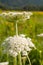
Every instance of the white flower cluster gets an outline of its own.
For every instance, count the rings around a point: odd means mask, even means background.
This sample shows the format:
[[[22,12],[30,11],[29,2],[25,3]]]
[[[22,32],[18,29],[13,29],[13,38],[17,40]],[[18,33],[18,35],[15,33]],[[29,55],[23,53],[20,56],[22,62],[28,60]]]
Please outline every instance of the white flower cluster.
[[[6,12],[8,13],[5,12],[1,13],[0,16],[6,16],[4,17],[9,16],[15,16],[20,15],[24,16],[23,19],[24,20],[30,19],[30,16],[34,14],[32,12],[28,12],[24,11],[25,12]]]
[[[32,12],[28,12],[24,11],[25,12],[7,12],[9,13],[4,12],[1,14],[0,15],[6,15],[4,16],[13,15],[11,16],[17,15],[21,15],[25,14],[28,15],[29,13],[29,17],[30,16],[34,14]]]
[[[16,55],[17,57],[18,53],[22,52],[23,55],[27,55],[27,51],[31,51],[33,49],[30,47],[34,47],[35,49],[35,47],[30,38],[26,38],[25,35],[21,34],[17,36],[16,35],[12,37],[8,37],[4,42],[4,43],[1,44],[4,46],[5,46],[5,48],[4,52],[8,51],[9,53],[10,54],[15,57]]]
[[[8,65],[8,62],[3,62],[1,63],[0,64],[1,65]]]
[[[43,33],[39,34],[36,36],[43,37]]]

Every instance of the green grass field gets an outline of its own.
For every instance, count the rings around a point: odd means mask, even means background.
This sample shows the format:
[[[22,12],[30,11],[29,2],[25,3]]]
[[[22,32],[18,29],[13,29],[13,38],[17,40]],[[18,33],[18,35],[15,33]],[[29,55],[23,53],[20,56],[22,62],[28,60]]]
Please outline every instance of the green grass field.
[[[42,63],[43,63],[43,37],[37,37],[38,34],[43,33],[43,12],[33,12],[33,14],[30,19],[25,21],[25,22],[20,22],[18,23],[18,30],[19,30],[19,34],[24,34],[29,37],[32,38],[32,40],[35,45],[37,47],[38,50],[42,51],[41,58],[42,59]],[[5,38],[9,37],[9,36],[12,36],[15,35],[17,33],[15,32],[15,21],[14,21],[15,19],[12,19],[12,21],[11,20],[10,21],[5,19],[5,18],[0,16],[0,47],[2,42],[4,41]],[[1,48],[1,47],[0,48]]]

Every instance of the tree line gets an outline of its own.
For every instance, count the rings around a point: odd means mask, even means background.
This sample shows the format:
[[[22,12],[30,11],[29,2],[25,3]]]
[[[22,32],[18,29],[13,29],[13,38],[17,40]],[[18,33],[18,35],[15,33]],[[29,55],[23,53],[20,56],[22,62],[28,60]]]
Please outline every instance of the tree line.
[[[13,7],[4,6],[6,5],[1,4],[0,7],[0,9],[5,10],[20,10],[31,11],[43,11],[43,6],[41,6],[29,5],[21,7],[22,8],[16,7],[16,8],[12,6]]]

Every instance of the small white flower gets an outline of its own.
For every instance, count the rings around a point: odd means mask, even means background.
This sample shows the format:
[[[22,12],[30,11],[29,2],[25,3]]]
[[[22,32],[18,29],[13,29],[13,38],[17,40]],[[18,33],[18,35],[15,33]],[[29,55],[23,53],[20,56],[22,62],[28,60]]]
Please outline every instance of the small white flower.
[[[2,15],[7,16],[8,14],[9,13],[3,12]]]
[[[26,48],[25,46],[25,50],[30,52],[32,49],[27,46]]]
[[[14,57],[15,57],[19,54],[17,52],[13,52],[12,55]]]
[[[17,48],[17,52],[20,53],[21,52],[21,48]]]
[[[25,35],[23,34],[18,35],[21,37],[25,37]]]
[[[30,18],[29,14],[26,18],[26,19],[30,19]]]
[[[0,65],[8,65],[10,63],[8,62],[1,62]]]
[[[28,12],[28,13],[30,16],[34,14],[32,12]]]
[[[27,38],[28,43],[29,47],[31,47],[35,48],[35,46],[32,42],[30,38]]]
[[[7,41],[13,38],[11,36],[7,38],[3,41]]]
[[[23,56],[27,56],[27,51],[23,51],[22,54]]]
[[[42,34],[39,34],[36,36],[43,37],[43,32]]]
[[[26,39],[31,41],[31,38],[27,37],[28,38]]]
[[[14,57],[15,57],[19,54],[17,52],[13,50],[9,50],[9,54]]]
[[[11,49],[9,51],[11,55],[13,52],[13,50]]]

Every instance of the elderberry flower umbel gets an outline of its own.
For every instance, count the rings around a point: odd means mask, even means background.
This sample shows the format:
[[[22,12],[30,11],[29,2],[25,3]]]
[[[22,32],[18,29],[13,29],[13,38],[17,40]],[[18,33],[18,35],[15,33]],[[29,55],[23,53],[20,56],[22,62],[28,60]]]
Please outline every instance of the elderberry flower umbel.
[[[21,34],[17,36],[15,35],[12,37],[10,37],[6,38],[2,44],[2,46],[4,46],[3,54],[4,52],[5,54],[7,50],[8,52],[8,53],[14,57],[18,55],[18,53],[22,52],[22,55],[27,55],[27,51],[31,51],[33,46],[34,49],[35,47],[35,45],[34,45],[29,37],[26,38],[24,34],[24,37],[23,34]]]

